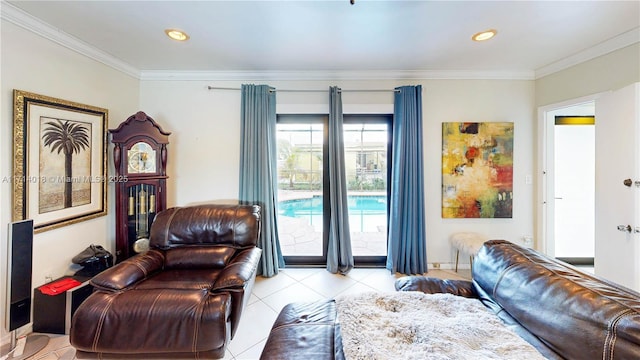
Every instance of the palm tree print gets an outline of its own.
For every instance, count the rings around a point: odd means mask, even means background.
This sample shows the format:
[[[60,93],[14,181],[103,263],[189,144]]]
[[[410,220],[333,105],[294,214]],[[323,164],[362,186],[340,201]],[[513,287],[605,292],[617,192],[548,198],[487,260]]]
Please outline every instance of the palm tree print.
[[[73,155],[79,153],[83,150],[90,147],[89,129],[80,123],[57,119],[55,122],[51,121],[45,124],[50,126],[43,130],[44,147],[51,146],[51,153],[57,152],[57,154],[63,153],[64,157],[65,182],[64,193],[64,208],[72,207],[72,165]]]

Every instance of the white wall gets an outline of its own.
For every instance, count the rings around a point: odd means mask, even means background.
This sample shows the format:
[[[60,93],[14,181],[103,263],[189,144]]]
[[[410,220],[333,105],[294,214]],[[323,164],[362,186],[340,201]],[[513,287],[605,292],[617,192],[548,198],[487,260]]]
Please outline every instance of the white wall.
[[[13,129],[13,88],[108,109],[110,129],[138,110],[140,81],[52,42],[3,20],[1,24],[1,81],[0,162],[0,180],[12,175]],[[108,189],[109,215],[37,234],[34,239],[33,262],[33,286],[37,287],[45,282],[45,276],[60,277],[67,272],[73,256],[91,244],[102,244],[112,251],[115,244],[113,208],[114,201],[112,184]],[[1,305],[4,319],[6,279],[7,224],[11,221],[13,188],[11,182],[0,182],[0,189],[0,253],[0,271]],[[7,334],[2,323],[2,337]],[[110,174],[113,166],[110,158]]]
[[[451,262],[453,258],[447,239],[450,234],[457,231],[474,231],[484,234],[493,239],[503,239],[522,244],[522,236],[532,236],[534,227],[533,198],[534,192],[533,185],[525,183],[526,177],[531,175],[533,171],[534,137],[533,107],[534,95],[534,83],[529,81],[484,80],[466,81],[441,80],[427,82],[424,101],[425,138],[432,141],[425,141],[425,160],[427,164],[425,179],[427,186],[426,198],[427,224],[428,258],[429,262]],[[514,167],[513,178],[514,194],[512,219],[441,219],[440,171],[441,167],[441,123],[449,121],[487,121],[514,122]]]
[[[339,85],[343,90],[358,89],[391,89],[400,85],[423,85],[423,117],[425,173],[427,250],[429,262],[451,263],[454,259],[447,237],[454,231],[478,231],[492,238],[500,238],[520,242],[523,235],[532,235],[534,227],[533,186],[525,184],[525,177],[533,173],[534,141],[534,81],[492,80],[357,81],[273,81],[265,82],[277,89],[327,89],[331,85]],[[141,81],[140,108],[160,123],[165,130],[173,132],[170,138],[168,173],[168,205],[183,205],[223,199],[237,199],[240,138],[240,92],[235,90],[208,90],[207,86],[239,88],[243,82],[169,81]],[[514,156],[514,210],[512,219],[441,219],[441,123],[453,121],[511,121],[515,123]],[[278,112],[294,113],[328,112],[328,92],[309,93],[281,92],[276,95]],[[393,112],[393,92],[363,92],[357,93],[344,91],[343,96],[344,113],[373,112]]]
[[[613,91],[640,80],[640,43],[634,44],[610,53],[579,64],[569,68],[549,75],[536,80],[536,106],[541,106],[563,102],[606,91]]]

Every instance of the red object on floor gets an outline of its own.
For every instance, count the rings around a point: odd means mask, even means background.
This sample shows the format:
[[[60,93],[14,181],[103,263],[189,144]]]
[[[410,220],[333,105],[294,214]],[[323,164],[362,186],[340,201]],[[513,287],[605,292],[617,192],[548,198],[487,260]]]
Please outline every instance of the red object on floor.
[[[65,278],[44,285],[38,288],[43,294],[50,295],[57,295],[77,286],[83,284],[80,282],[72,278]]]

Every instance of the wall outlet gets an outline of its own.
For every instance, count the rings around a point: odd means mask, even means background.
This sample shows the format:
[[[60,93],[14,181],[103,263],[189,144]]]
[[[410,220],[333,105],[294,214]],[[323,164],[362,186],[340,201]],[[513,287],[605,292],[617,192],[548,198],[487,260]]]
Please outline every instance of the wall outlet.
[[[522,237],[523,243],[523,244],[525,247],[532,248],[534,244],[533,243],[533,237],[530,235],[525,235]]]
[[[45,284],[48,283],[52,282],[53,280],[53,276],[51,275],[46,275],[45,278]]]
[[[440,263],[434,262],[433,264],[432,262],[432,267],[435,269],[440,269]]]

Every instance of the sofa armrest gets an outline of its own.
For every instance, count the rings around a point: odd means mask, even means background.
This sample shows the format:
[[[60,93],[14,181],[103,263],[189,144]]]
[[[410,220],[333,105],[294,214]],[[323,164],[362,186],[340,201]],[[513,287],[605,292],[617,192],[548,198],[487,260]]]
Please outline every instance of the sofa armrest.
[[[395,287],[397,291],[420,291],[428,294],[437,293],[448,293],[469,298],[478,298],[478,295],[473,286],[471,281],[461,280],[451,280],[428,277],[420,276],[407,276],[396,280]]]
[[[149,275],[163,268],[164,260],[164,254],[158,250],[150,250],[145,253],[129,258],[118,264],[104,271],[92,278],[91,283],[94,287],[102,290],[117,291],[127,288],[144,279]]]
[[[216,291],[243,288],[247,282],[253,279],[255,275],[262,250],[259,248],[255,247],[240,251],[238,255],[232,259],[219,275],[212,287],[211,291]]]

